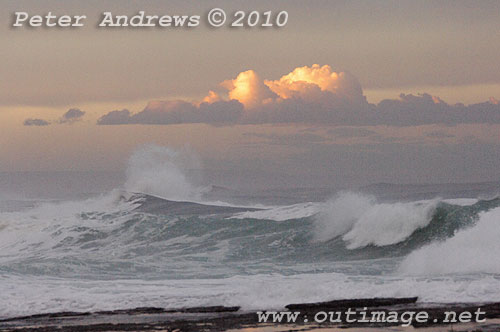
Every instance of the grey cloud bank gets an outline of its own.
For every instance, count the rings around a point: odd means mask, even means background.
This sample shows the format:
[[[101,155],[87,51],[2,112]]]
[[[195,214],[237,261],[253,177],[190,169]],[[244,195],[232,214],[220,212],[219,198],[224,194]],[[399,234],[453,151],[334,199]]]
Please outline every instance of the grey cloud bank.
[[[81,109],[72,108],[62,115],[58,122],[62,124],[67,123],[73,123],[73,122],[81,120],[82,118],[85,114],[85,112],[80,110]]]
[[[340,98],[328,92],[323,92],[317,100],[306,100],[300,97],[296,97],[269,104],[250,110],[245,110],[243,104],[236,100],[220,101],[211,104],[203,103],[199,106],[185,102],[165,102],[157,103],[153,108],[150,104],[142,111],[133,114],[128,110],[110,112],[100,118],[97,123],[103,125],[143,124],[158,125],[201,123],[216,125],[257,124],[282,124],[291,123],[346,125],[376,125],[409,126],[432,124],[452,125],[459,124],[486,123],[500,123],[500,105],[493,100],[487,102],[469,105],[459,104],[451,105],[439,99],[428,94],[415,95],[409,94],[401,94],[399,99],[384,100],[376,105],[361,101],[353,102]]]
[[[34,118],[29,118],[25,120],[24,119],[23,125],[26,126],[48,126],[50,123],[47,121],[42,119]]]
[[[82,119],[86,112],[80,110],[76,108],[72,108],[62,115],[57,121],[51,123],[63,124],[71,124]],[[29,118],[23,121],[23,126],[47,126],[51,124],[49,121],[43,119],[35,118]]]
[[[112,111],[101,117],[97,123],[101,125],[143,124],[150,124],[164,125],[175,124],[198,123],[221,124],[236,124],[243,115],[243,105],[234,99],[229,101],[220,101],[212,103],[203,103],[198,106],[184,101],[171,101],[151,102],[143,111],[133,114],[128,109]]]

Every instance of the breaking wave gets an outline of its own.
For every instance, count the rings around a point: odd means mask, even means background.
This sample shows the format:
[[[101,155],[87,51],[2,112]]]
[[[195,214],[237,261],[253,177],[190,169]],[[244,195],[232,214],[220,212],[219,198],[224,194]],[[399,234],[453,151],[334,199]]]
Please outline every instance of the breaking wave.
[[[500,208],[496,208],[490,211],[480,213],[477,221],[473,227],[467,228],[459,231],[452,237],[444,241],[432,243],[411,253],[402,263],[399,270],[403,273],[419,275],[426,275],[482,272],[487,273],[500,274],[500,267],[499,263],[500,251]]]
[[[317,240],[323,241],[331,239],[341,235],[349,249],[354,249],[369,246],[367,245],[384,246],[398,243],[406,239],[417,230],[427,226],[431,221],[439,200],[425,202],[395,203],[377,203],[374,197],[351,193],[343,193],[328,203],[319,215],[315,227]]]

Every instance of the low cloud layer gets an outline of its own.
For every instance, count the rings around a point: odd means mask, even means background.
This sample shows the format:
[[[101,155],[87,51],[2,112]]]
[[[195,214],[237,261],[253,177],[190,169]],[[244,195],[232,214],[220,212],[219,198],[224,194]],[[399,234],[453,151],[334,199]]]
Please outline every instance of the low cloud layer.
[[[227,101],[216,101],[212,103],[203,102],[199,105],[195,105],[184,101],[164,101],[150,102],[143,111],[133,114],[128,109],[112,111],[103,116],[98,120],[98,124],[103,125],[138,124],[155,124],[162,125],[192,123],[227,124],[233,124],[238,122],[242,117],[244,112],[242,104],[236,100],[231,100]]]
[[[62,115],[58,122],[61,124],[72,123],[81,120],[82,118],[85,114],[85,112],[80,110],[76,108],[72,108]]]
[[[128,110],[117,110],[107,113],[98,120],[98,125],[148,124],[168,125],[172,124],[201,123],[216,125],[251,124],[301,123],[312,124],[357,125],[378,125],[409,126],[431,124],[441,124],[450,125],[468,123],[500,123],[500,104],[494,97],[483,103],[468,105],[460,104],[450,105],[438,97],[426,93],[417,95],[401,94],[398,99],[386,99],[375,105],[368,102],[357,79],[347,72],[334,72],[330,66],[313,65],[298,68],[276,80],[265,80],[252,70],[242,72],[235,79],[223,81],[220,85],[227,93],[221,94],[211,91],[199,104],[185,101],[160,101],[150,102],[143,111],[134,114]]]
[[[42,119],[34,118],[29,118],[25,120],[24,119],[23,125],[26,126],[48,126],[50,123],[47,121]]]
[[[52,123],[61,124],[70,124],[81,120],[85,114],[85,112],[80,110],[76,108],[72,108],[65,113],[57,120],[51,122],[43,119],[35,118],[29,118],[23,121],[23,126],[47,126]]]

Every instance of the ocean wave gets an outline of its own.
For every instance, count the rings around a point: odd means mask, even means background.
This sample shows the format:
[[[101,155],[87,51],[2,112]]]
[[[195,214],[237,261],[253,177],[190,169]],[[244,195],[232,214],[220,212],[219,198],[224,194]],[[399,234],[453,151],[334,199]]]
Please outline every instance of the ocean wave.
[[[424,202],[396,203],[377,203],[374,197],[349,192],[340,194],[328,203],[325,208],[316,219],[316,239],[320,241],[326,241],[341,235],[350,250],[370,245],[385,246],[398,243],[406,239],[416,230],[427,226],[432,219],[438,200]]]
[[[402,263],[399,269],[402,273],[408,274],[431,275],[465,273],[479,273],[477,272],[500,274],[500,267],[499,263],[500,251],[500,208],[496,208],[486,212],[480,212],[478,219],[473,226],[459,231],[453,236],[444,241],[432,243],[411,253]]]
[[[348,192],[327,203],[308,203],[276,208],[257,210],[253,208],[208,205],[189,202],[176,202],[142,194],[128,194],[116,191],[111,194],[80,202],[46,203],[32,210],[0,214],[0,270],[32,274],[72,275],[131,276],[139,272],[153,276],[162,274],[174,278],[217,274],[223,276],[244,271],[248,273],[279,272],[286,266],[290,273],[304,271],[302,264],[308,264],[312,256],[319,265],[311,268],[324,271],[334,271],[339,265],[329,266],[331,262],[405,256],[427,244],[452,238],[457,231],[473,226],[482,212],[500,206],[500,200],[481,201],[469,206],[451,205],[438,200],[403,203],[377,203],[374,198]]]
[[[372,196],[350,192],[345,192],[340,194],[325,205],[323,210],[314,217],[314,239],[323,243],[340,237],[349,249],[359,249],[367,247],[390,247],[395,249],[408,247],[414,249],[433,241],[445,239],[454,235],[456,231],[474,223],[479,213],[500,205],[500,199],[482,200],[443,200],[439,199],[411,202],[380,203]]]
[[[307,202],[309,203],[303,203],[286,206],[282,206],[269,208],[262,208],[257,211],[248,211],[235,214],[229,218],[236,219],[258,219],[262,220],[283,221],[294,219],[300,219],[309,217],[314,215],[320,212],[323,207],[323,203]]]
[[[153,305],[161,307],[174,307],[208,305],[242,305],[247,309],[277,308],[292,302],[320,301],[356,297],[419,296],[422,301],[486,301],[498,298],[499,281],[498,274],[500,199],[478,201],[470,205],[455,205],[436,200],[415,202],[379,203],[372,197],[349,193],[327,203],[310,203],[252,211],[231,211],[233,207],[169,201],[143,194],[124,194],[121,190],[110,194],[83,201],[43,204],[28,211],[0,213],[0,292],[4,295],[0,302],[0,316],[38,313],[57,310],[101,310]],[[370,229],[375,233],[379,221],[402,241],[383,241],[379,234],[362,234],[361,239],[377,239],[379,245],[354,246],[344,236],[350,233],[358,220],[365,220],[359,227],[371,221]],[[333,210],[344,217],[359,218],[336,229],[338,236],[330,231],[322,242],[317,239],[319,216],[329,216]],[[411,225],[399,229],[391,223],[407,222]],[[408,212],[423,218],[418,222],[415,217],[406,219]],[[391,216],[387,221],[379,215]],[[307,213],[299,214],[304,206]],[[154,205],[154,211],[147,210]]]
[[[308,202],[285,206],[256,206],[244,207],[223,203],[211,204],[203,201],[203,187],[196,185],[187,170],[199,167],[197,159],[188,153],[157,146],[146,146],[133,154],[129,161],[128,177],[123,189],[117,189],[108,194],[82,201],[51,203],[43,203],[35,208],[22,211],[0,213],[0,270],[30,274],[107,276],[118,275],[129,277],[141,272],[153,277],[163,274],[173,278],[212,275],[226,276],[243,271],[247,273],[282,272],[285,265],[290,273],[304,272],[303,266],[322,271],[333,271],[339,266],[329,267],[329,263],[334,262],[404,256],[426,245],[453,237],[457,231],[473,225],[479,213],[500,205],[498,200],[435,200],[404,202],[380,202],[372,196],[351,192],[343,192],[327,202]],[[321,266],[313,267],[307,264],[312,256]]]

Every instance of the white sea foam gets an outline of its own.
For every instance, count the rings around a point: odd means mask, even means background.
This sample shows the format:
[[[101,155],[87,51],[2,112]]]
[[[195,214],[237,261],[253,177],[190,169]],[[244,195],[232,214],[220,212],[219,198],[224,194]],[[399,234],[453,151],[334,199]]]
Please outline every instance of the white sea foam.
[[[361,248],[370,245],[383,246],[398,243],[409,237],[415,230],[427,226],[437,205],[437,200],[421,202],[397,203],[377,203],[374,197],[348,192],[340,194],[326,204],[324,210],[317,216],[315,226],[315,236],[318,241],[326,241],[339,236],[346,242],[349,249]]]
[[[318,213],[322,209],[323,203],[316,203],[310,202],[308,203],[304,203],[296,204],[288,206],[282,206],[270,208],[266,208],[265,210],[244,212],[235,214],[230,218],[235,219],[247,219],[245,218],[254,219],[268,220],[279,221],[283,221],[293,219],[297,219],[309,217]]]
[[[25,255],[52,249],[66,237],[71,236],[74,230],[82,225],[82,220],[78,216],[86,212],[112,213],[119,212],[126,213],[136,206],[133,202],[127,203],[120,200],[120,191],[116,190],[104,195],[81,201],[70,201],[53,203],[45,202],[34,208],[24,211],[0,213],[0,257],[17,259]],[[91,219],[85,221],[85,227],[103,228],[112,227],[117,223],[103,223],[101,218]]]
[[[500,297],[500,279],[489,276],[484,276],[476,279],[399,277],[393,276],[350,277],[343,274],[333,273],[286,275],[258,275],[236,276],[220,279],[195,279],[150,281],[136,280],[81,280],[10,275],[12,276],[0,276],[0,317],[5,317],[61,311],[90,311],[124,309],[146,306],[171,308],[216,305],[241,306],[245,310],[282,308],[287,304],[351,298],[390,297],[403,297],[418,296],[420,302],[472,302],[495,301]]]
[[[481,213],[479,219],[475,225],[469,228],[458,231],[455,236],[440,243],[433,243],[411,253],[402,263],[400,267],[400,272],[408,274],[417,274],[432,275],[462,273],[493,273],[500,274],[500,208],[496,208],[490,211]]]
[[[454,205],[463,206],[469,206],[474,204],[478,202],[479,200],[480,199],[468,198],[458,198],[454,199],[446,199],[442,200],[442,202]]]

